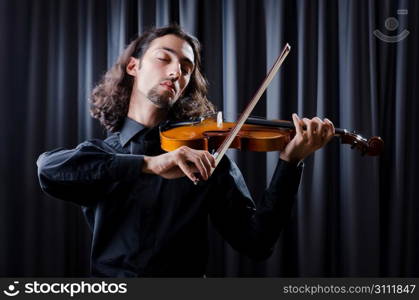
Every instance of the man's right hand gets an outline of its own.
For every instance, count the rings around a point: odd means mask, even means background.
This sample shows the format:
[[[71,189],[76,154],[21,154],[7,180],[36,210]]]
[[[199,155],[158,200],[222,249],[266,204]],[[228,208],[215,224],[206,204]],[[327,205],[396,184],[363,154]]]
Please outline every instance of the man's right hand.
[[[144,156],[144,162],[141,170],[146,173],[155,174],[163,177],[167,179],[174,179],[186,176],[195,183],[200,180],[196,174],[200,175],[201,179],[207,180],[211,174],[211,169],[215,167],[215,158],[207,151],[193,149],[186,146],[183,146],[175,150],[158,156]]]

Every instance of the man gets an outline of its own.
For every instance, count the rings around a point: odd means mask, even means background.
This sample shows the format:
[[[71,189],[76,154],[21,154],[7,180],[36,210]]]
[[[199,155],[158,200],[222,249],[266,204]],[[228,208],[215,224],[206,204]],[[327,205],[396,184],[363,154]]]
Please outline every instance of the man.
[[[93,276],[129,277],[140,276],[164,276],[203,277],[207,261],[207,221],[209,215],[215,227],[233,248],[254,259],[265,259],[270,256],[283,226],[289,216],[298,187],[302,170],[301,160],[327,143],[334,134],[334,127],[330,121],[317,118],[300,120],[294,113],[293,118],[297,134],[282,152],[271,183],[257,209],[252,200],[242,176],[235,163],[225,156],[210,177],[214,159],[209,152],[183,147],[165,154],[160,148],[158,125],[168,119],[193,118],[215,112],[213,107],[206,97],[206,82],[200,71],[199,42],[174,25],[148,31],[131,43],[93,91],[91,113],[113,134],[105,140],[92,140],[84,142],[72,150],[60,149],[42,154],[38,160],[38,173],[42,189],[52,196],[81,205],[93,234],[91,257]]]

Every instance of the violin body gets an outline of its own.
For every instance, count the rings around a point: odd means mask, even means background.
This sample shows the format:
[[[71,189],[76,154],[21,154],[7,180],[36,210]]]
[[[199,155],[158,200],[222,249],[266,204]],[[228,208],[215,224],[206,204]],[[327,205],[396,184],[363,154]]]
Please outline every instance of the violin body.
[[[161,144],[162,149],[169,152],[174,150],[182,146],[187,146],[194,149],[211,151],[219,148],[230,133],[232,129],[237,123],[227,122],[217,123],[216,119],[210,118],[192,124],[188,126],[182,126],[176,127],[166,130],[160,132]],[[234,139],[229,148],[259,152],[276,151],[283,150],[295,134],[294,130],[257,125],[249,124],[244,124]]]
[[[212,151],[225,145],[226,138],[230,135],[237,123],[229,122],[219,122],[214,118],[202,119],[204,120],[176,123],[161,127],[160,132],[161,145],[162,149],[168,152],[175,150],[182,146],[187,146],[194,149]],[[276,151],[282,151],[295,135],[295,129],[291,121],[253,119],[249,117],[235,136],[229,147],[242,150],[261,152]],[[352,149],[356,149],[360,151],[362,155],[376,156],[380,154],[383,148],[384,144],[383,140],[379,137],[375,136],[367,139],[356,133],[345,129],[335,128],[335,136],[340,137],[342,144],[350,144]]]

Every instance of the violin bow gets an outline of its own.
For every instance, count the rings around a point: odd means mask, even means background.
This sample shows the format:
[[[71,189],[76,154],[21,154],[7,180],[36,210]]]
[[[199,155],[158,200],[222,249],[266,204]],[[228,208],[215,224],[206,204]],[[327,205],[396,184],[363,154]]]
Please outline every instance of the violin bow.
[[[276,61],[268,73],[266,77],[257,91],[241,115],[235,126],[231,130],[227,136],[224,141],[213,155],[215,159],[215,167],[217,166],[234,140],[237,135],[238,134],[263,94],[273,79],[273,78],[278,71],[287,56],[290,52],[291,46],[287,43],[278,57]],[[211,174],[212,173],[215,168],[211,170]]]

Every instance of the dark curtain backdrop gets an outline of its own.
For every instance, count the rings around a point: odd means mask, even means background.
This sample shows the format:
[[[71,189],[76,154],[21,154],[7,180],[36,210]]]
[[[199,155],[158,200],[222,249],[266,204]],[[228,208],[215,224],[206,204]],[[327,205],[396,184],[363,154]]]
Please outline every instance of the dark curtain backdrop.
[[[419,206],[416,194],[419,166],[416,154],[419,144],[414,122],[418,113],[418,29],[419,1],[312,0],[290,1],[167,0],[109,1],[96,0],[18,1],[0,0],[0,243],[0,276],[87,276],[89,268],[90,234],[80,210],[77,206],[47,197],[39,190],[35,162],[40,153],[59,147],[74,147],[85,139],[106,137],[106,133],[89,115],[89,92],[129,41],[146,28],[177,22],[203,43],[203,67],[210,83],[210,97],[220,110],[233,115],[241,112],[286,42],[292,45],[291,54],[255,111],[257,115],[272,118],[290,119],[292,111],[307,117],[329,117],[337,127],[352,129],[366,136],[380,135],[386,143],[381,158],[364,157],[335,140],[306,160],[303,178],[293,216],[282,235],[272,257],[264,263],[255,263],[234,251],[209,226],[210,248],[208,276],[419,276]],[[256,201],[269,181],[279,153],[260,154],[231,151],[230,155],[238,162]],[[375,29],[392,37],[407,29],[410,35],[396,43],[387,43],[373,35]],[[396,17],[399,26],[393,31],[385,21]],[[406,9],[408,14],[397,14],[397,9]]]

